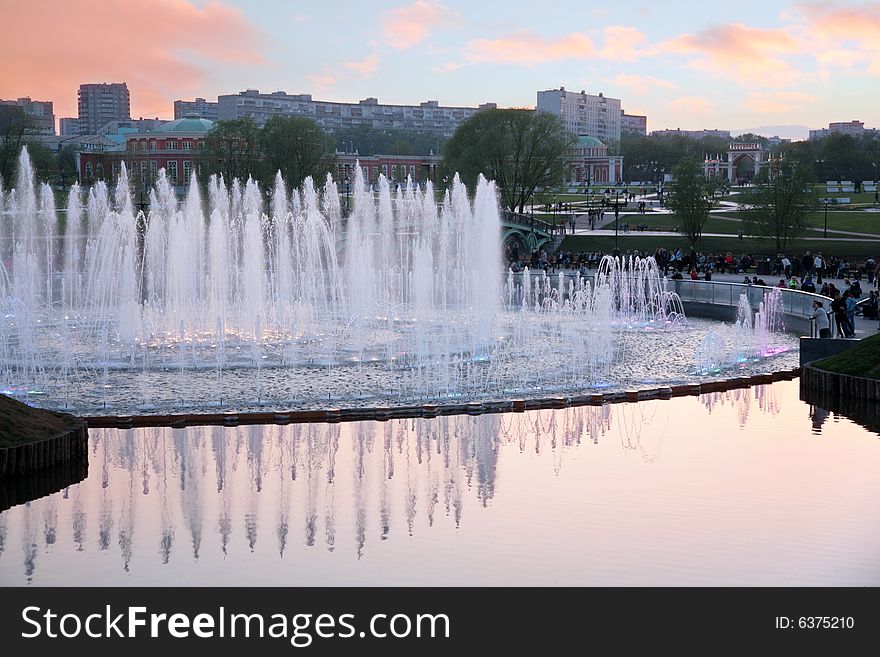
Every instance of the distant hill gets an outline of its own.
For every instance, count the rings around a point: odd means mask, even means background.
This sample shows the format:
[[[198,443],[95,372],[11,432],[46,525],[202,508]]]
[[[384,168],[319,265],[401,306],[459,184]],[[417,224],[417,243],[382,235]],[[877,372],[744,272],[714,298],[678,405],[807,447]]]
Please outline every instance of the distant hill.
[[[744,134],[751,133],[767,137],[778,136],[784,139],[799,140],[803,140],[808,138],[810,129],[806,126],[800,125],[771,125],[730,131],[731,135],[735,137]]]

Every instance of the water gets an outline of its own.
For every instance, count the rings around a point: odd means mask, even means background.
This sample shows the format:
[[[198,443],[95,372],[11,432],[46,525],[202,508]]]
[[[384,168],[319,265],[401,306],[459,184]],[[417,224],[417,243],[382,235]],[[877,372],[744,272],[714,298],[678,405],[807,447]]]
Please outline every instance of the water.
[[[87,478],[60,491],[0,513],[0,585],[454,585],[641,585],[880,586],[879,436],[833,412],[799,401],[797,380],[694,397],[515,414],[272,427],[92,430]]]
[[[124,166],[114,190],[100,182],[86,192],[74,185],[63,215],[55,211],[52,189],[36,185],[27,153],[23,150],[16,187],[0,198],[0,390],[33,405],[85,413],[119,413],[275,406],[300,408],[373,403],[384,405],[429,400],[487,399],[612,386],[649,386],[653,380],[680,382],[751,365],[754,373],[793,365],[783,359],[765,363],[795,345],[769,318],[737,330],[724,351],[698,348],[706,329],[686,319],[678,296],[668,291],[653,259],[606,258],[592,281],[574,273],[502,273],[498,197],[493,183],[480,178],[472,197],[457,177],[439,200],[429,181],[423,190],[409,181],[395,189],[383,178],[376,195],[357,177],[351,216],[342,218],[336,184],[329,176],[320,188],[309,178],[299,190],[288,190],[280,175],[268,192],[254,183],[211,178],[203,191],[193,177],[186,200],[179,202],[161,170],[146,214],[135,212]]]

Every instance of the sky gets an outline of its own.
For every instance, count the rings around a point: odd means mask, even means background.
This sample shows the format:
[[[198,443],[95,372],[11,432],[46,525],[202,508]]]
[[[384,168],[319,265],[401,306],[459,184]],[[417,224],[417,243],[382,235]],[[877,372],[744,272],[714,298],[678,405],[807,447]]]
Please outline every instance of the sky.
[[[8,26],[0,43],[0,98],[28,97],[55,102],[55,116],[76,116],[76,88],[83,82],[128,82],[133,116],[172,118],[174,99],[208,98],[252,88],[267,92],[311,93],[315,99],[353,102],[375,96],[380,102],[411,103],[437,99],[441,104],[472,106],[489,101],[505,107],[535,107],[537,91],[559,87],[620,98],[627,113],[648,115],[648,129],[740,129],[772,125],[826,126],[829,121],[863,120],[868,127],[880,127],[880,2],[787,2],[742,0],[732,3],[695,4],[692,0],[594,2],[495,0],[429,0],[370,2],[257,0],[69,0],[48,4],[29,0],[0,0],[0,18]]]

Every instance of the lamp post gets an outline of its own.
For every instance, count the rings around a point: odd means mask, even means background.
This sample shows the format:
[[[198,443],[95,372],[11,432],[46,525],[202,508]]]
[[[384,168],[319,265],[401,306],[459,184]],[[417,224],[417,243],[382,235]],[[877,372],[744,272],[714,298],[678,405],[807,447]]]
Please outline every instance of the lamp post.
[[[823,200],[824,208],[824,230],[823,237],[827,239],[827,227],[828,207],[830,199],[826,196]]]
[[[620,199],[619,201],[620,191],[615,188],[614,195],[614,200],[612,204],[614,209],[615,219],[615,256],[619,256],[620,252],[619,247],[619,217]],[[606,200],[610,199],[610,191],[606,191]]]

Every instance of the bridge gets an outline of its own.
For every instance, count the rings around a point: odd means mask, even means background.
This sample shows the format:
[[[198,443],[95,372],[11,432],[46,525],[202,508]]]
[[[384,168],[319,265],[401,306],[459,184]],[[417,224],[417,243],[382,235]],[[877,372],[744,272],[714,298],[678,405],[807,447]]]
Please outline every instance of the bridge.
[[[502,248],[506,250],[514,245],[520,254],[529,254],[540,249],[553,241],[556,231],[554,225],[529,215],[515,213],[507,211],[501,211],[502,233]]]

